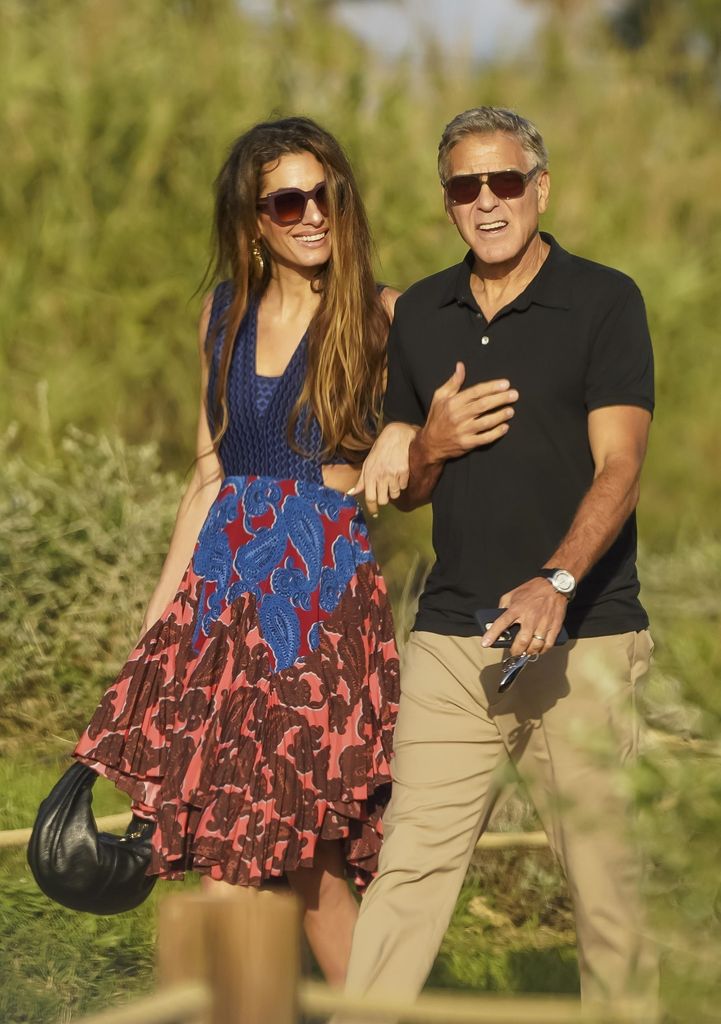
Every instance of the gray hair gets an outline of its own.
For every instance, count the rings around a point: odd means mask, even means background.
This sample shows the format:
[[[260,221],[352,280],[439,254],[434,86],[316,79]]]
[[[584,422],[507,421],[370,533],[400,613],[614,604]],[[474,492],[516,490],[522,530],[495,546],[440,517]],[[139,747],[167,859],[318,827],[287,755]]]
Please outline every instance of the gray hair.
[[[536,164],[544,171],[548,165],[548,154],[542,136],[534,124],[515,112],[502,108],[482,106],[467,110],[453,118],[445,128],[439,144],[438,157],[438,170],[442,181],[446,180],[449,167],[450,150],[465,136],[471,134],[491,134],[499,132],[515,137],[524,150],[535,158]]]

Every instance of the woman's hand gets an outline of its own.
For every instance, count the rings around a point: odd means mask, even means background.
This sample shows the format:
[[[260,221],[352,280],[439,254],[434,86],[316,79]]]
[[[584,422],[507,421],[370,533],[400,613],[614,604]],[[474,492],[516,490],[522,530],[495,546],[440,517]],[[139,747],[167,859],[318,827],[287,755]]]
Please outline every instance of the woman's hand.
[[[358,482],[347,492],[354,497],[364,493],[366,506],[373,517],[377,517],[379,505],[387,505],[390,499],[398,498],[402,490],[407,486],[409,477],[409,448],[419,428],[405,423],[395,422],[386,426],[377,439],[363,464]]]

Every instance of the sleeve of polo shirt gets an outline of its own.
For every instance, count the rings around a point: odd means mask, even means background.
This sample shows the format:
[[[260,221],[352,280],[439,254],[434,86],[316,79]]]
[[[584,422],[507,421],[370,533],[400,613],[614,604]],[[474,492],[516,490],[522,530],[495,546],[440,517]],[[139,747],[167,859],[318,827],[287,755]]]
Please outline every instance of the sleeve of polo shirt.
[[[390,329],[388,340],[388,366],[386,392],[384,403],[384,423],[403,422],[418,426],[424,426],[426,418],[421,402],[412,381],[403,344],[403,314],[401,297],[396,304],[394,319]]]
[[[638,288],[630,278],[626,278],[614,302],[602,317],[595,333],[586,378],[586,406],[588,411],[612,405],[629,405],[642,407],[652,413],[654,408],[654,377],[653,354],[644,301]]]

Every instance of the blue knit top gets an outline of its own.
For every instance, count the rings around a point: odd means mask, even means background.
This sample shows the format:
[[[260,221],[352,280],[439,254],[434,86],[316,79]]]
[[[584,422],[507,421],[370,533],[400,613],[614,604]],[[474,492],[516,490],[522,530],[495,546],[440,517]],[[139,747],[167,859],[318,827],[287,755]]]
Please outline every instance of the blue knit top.
[[[341,460],[319,458],[323,445],[320,425],[314,415],[300,416],[295,431],[296,444],[308,455],[301,454],[289,446],[287,433],[289,417],[303,385],[307,366],[307,334],[301,339],[283,375],[278,378],[259,377],[256,373],[256,350],[258,301],[251,297],[246,313],[239,327],[229,369],[227,382],[228,426],[219,444],[219,454],[225,475],[249,475],[270,476],[280,479],[298,479],[323,484],[321,467],[324,462]],[[222,327],[215,340],[209,371],[207,408],[211,433],[217,428],[214,409],[216,384],[224,332]],[[208,328],[209,333],[230,305],[233,295],[233,283],[226,280],[215,288]]]

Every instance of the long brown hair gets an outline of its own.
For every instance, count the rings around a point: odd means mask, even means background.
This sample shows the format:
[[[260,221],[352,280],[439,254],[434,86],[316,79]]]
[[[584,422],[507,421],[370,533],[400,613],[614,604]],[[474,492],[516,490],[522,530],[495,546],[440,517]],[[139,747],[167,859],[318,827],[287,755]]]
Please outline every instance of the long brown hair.
[[[236,335],[251,296],[260,299],[271,279],[271,255],[262,239],[258,240],[265,265],[261,274],[250,256],[250,244],[257,236],[257,203],[264,168],[286,154],[309,152],[323,165],[328,194],[332,245],[332,258],[320,269],[312,285],[320,293],[320,303],[308,328],[307,369],[304,384],[288,423],[291,442],[299,419],[311,410],[319,422],[324,445],[322,457],[337,453],[355,462],[373,445],[375,425],[380,417],[384,384],[388,317],[379,298],[372,271],[372,242],[366,214],[350,164],[336,139],[309,118],[291,117],[257,124],[234,142],[216,181],[213,256],[211,275],[214,280],[233,279],[233,300],[207,342],[212,347],[220,331],[224,331],[214,399],[215,448],[228,427],[227,380]]]

